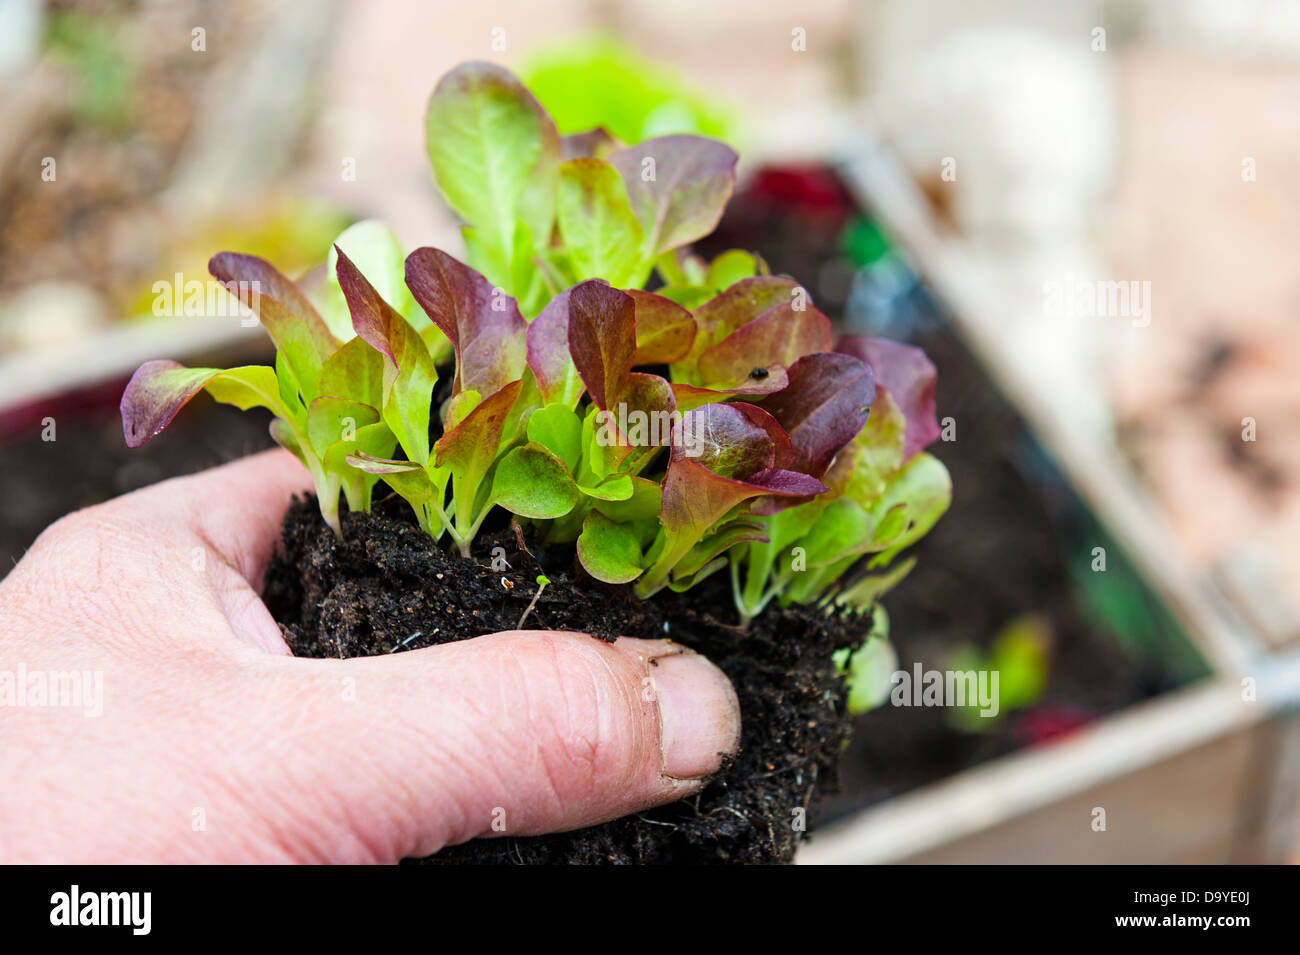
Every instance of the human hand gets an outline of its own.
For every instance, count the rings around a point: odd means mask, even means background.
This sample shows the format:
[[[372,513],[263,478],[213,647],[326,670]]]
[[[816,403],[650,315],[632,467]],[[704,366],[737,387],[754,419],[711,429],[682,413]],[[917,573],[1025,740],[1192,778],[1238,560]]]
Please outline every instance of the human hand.
[[[623,639],[611,645],[579,633],[511,631],[390,656],[340,660],[292,658],[258,592],[290,495],[310,485],[306,471],[285,451],[272,451],[186,478],[171,480],[68,516],[49,528],[0,585],[0,862],[393,862],[493,832],[494,818],[513,836],[579,828],[696,792],[739,743],[739,710],[734,691],[716,666],[672,642]]]

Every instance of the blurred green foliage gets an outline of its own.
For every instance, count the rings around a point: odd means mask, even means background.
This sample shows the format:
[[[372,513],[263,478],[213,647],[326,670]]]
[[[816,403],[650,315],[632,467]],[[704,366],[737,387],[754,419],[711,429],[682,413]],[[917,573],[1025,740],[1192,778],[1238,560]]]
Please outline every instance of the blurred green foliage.
[[[898,666],[898,658],[889,638],[889,620],[884,604],[876,603],[872,610],[872,625],[866,640],[855,651],[845,647],[834,652],[833,661],[840,672],[846,674],[849,690],[847,703],[849,713],[856,716],[874,709],[888,700],[893,684],[892,677]]]
[[[53,58],[67,65],[73,73],[72,106],[75,116],[83,121],[112,129],[120,129],[126,126],[129,117],[133,69],[116,38],[112,21],[92,17],[74,9],[51,13],[46,36],[46,48]]]
[[[603,127],[623,143],[637,143],[656,136],[683,133],[704,135],[735,144],[738,125],[734,112],[690,87],[672,71],[643,58],[631,48],[611,38],[590,38],[558,45],[532,56],[521,71],[521,78],[554,119],[562,135]]]
[[[1153,592],[1142,574],[1119,546],[1108,540],[1103,529],[1090,515],[1084,515],[1082,540],[1107,542],[1105,572],[1094,569],[1095,557],[1091,547],[1062,548],[1062,555],[1082,609],[1094,626],[1111,634],[1124,651],[1140,659],[1159,659],[1178,683],[1204,678],[1211,672],[1206,662],[1162,600]]]
[[[996,716],[984,717],[980,715],[981,707],[976,700],[951,711],[955,727],[968,732],[977,732],[994,728],[1008,711],[1029,707],[1040,699],[1047,685],[1050,653],[1053,637],[1051,626],[1047,618],[1036,614],[1028,614],[1011,619],[995,636],[987,653],[969,644],[958,648],[948,660],[946,669],[961,671],[998,671],[998,712]]]

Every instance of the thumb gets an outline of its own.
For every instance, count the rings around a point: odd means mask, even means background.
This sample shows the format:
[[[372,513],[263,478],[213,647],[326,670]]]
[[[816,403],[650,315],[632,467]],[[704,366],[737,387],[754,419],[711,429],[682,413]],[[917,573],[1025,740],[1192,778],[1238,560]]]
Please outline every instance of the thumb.
[[[610,645],[584,634],[542,631],[511,631],[402,654],[345,661],[295,660],[281,663],[332,670],[356,679],[351,702],[330,702],[316,739],[317,786],[327,792],[380,858],[425,855],[480,835],[528,835],[581,828],[678,799],[697,791],[739,745],[740,715],[736,694],[721,670],[695,652],[673,642],[621,639]],[[362,759],[368,764],[362,772],[340,774],[337,766]]]

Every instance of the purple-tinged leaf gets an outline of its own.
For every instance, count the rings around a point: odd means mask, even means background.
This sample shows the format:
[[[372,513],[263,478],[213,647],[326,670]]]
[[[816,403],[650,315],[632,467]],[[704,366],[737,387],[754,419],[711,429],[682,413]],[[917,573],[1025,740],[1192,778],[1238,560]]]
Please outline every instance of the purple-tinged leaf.
[[[688,458],[721,477],[743,479],[754,473],[772,468],[776,460],[776,446],[763,419],[771,419],[766,413],[752,414],[744,405],[720,403],[702,406],[683,415],[673,435],[672,462]]]
[[[640,412],[646,415],[658,415],[671,417],[677,408],[671,385],[667,380],[660,376],[648,373],[630,372],[624,380],[624,389],[620,399],[629,412]],[[656,442],[657,446],[667,446],[670,440],[666,437],[662,442]]]
[[[662,485],[663,491],[660,519],[669,532],[680,536],[689,534],[694,538],[681,556],[711,527],[741,503],[765,492],[741,481],[720,476],[690,458],[683,457],[670,463]]]
[[[660,517],[664,538],[655,561],[638,582],[635,590],[640,597],[648,596],[664,586],[676,565],[685,558],[711,528],[746,501],[773,495],[803,497],[825,491],[825,485],[806,474],[776,469],[763,469],[742,480],[720,476],[693,459],[674,455],[664,479]]]
[[[632,207],[645,232],[649,258],[700,238],[714,230],[733,191],[737,154],[721,142],[693,135],[672,135],[648,140],[612,153],[608,161],[617,168],[625,183]]]
[[[747,484],[765,494],[793,497],[802,497],[820,494],[828,490],[821,481],[807,474],[797,471],[778,469],[768,469],[751,475],[747,480]]]
[[[768,469],[757,472],[747,480],[730,479],[716,474],[693,460],[682,458],[671,463],[664,481],[661,520],[666,527],[696,533],[696,539],[741,503],[760,496],[777,495],[800,497],[820,493],[826,489],[820,481],[798,472]]]
[[[565,161],[584,157],[605,158],[622,145],[602,126],[587,131],[561,136],[563,157]]]
[[[757,373],[770,373],[771,367],[779,365],[788,368],[802,357],[820,352],[831,352],[833,338],[830,320],[818,310],[810,306],[797,310],[791,302],[782,302],[764,312],[700,355],[697,368],[700,380],[705,384],[717,388],[716,382],[734,381]]]
[[[632,372],[627,375],[619,404],[629,418],[650,423],[645,436],[641,438],[634,427],[622,438],[629,447],[650,451],[670,445],[675,414],[677,410],[675,399],[670,383],[662,377],[648,373]]]
[[[420,464],[428,462],[428,434],[432,391],[437,379],[436,366],[420,334],[408,321],[389,306],[344,253],[340,249],[337,253],[336,273],[358,336],[385,358],[383,416],[396,435],[410,458]]]
[[[845,335],[837,345],[837,351],[852,355],[866,362],[874,371],[876,382],[889,393],[894,402],[902,411],[907,422],[904,446],[904,461],[910,460],[915,454],[940,436],[940,430],[936,419],[935,400],[937,373],[934,365],[920,348],[887,339]]]
[[[255,314],[278,349],[283,354],[305,400],[309,403],[317,394],[320,367],[341,344],[320,315],[293,283],[261,258],[226,252],[214,256],[209,263],[210,273]]]
[[[471,502],[479,485],[497,456],[506,424],[523,383],[517,380],[508,384],[483,400],[458,424],[442,436],[434,446],[436,466],[451,469],[457,495],[469,495]]]
[[[156,360],[141,365],[132,376],[123,394],[120,405],[125,442],[130,449],[139,447],[160,433],[171,421],[179,411],[220,370],[208,368],[187,368],[171,360]]]
[[[672,367],[674,380],[699,385],[705,384],[697,376],[697,363],[702,354],[771,308],[784,303],[808,304],[806,294],[798,284],[786,276],[759,276],[738,282],[694,309],[697,332],[689,353]]]
[[[571,288],[569,300],[568,343],[571,356],[594,403],[603,410],[610,410],[622,397],[634,358],[636,348],[634,303],[631,297],[599,280],[590,280]]]
[[[345,298],[338,284],[335,246],[343,249],[354,264],[394,310],[410,319],[414,317],[420,331],[432,327],[417,310],[404,280],[404,265],[405,253],[397,237],[387,226],[375,219],[366,219],[354,223],[337,236],[324,263],[326,271],[321,288],[316,298],[323,316],[336,336],[345,341],[354,338],[354,329]]]
[[[475,390],[485,395],[491,394],[520,377],[526,362],[526,340],[527,326],[514,299],[495,287],[480,273],[438,249],[424,247],[414,251],[406,260],[406,281],[417,302],[452,342],[456,356],[454,391]]]
[[[291,412],[282,402],[273,370],[269,366],[253,365],[226,370],[211,368],[188,368],[170,360],[157,360],[144,363],[136,370],[125,389],[120,404],[125,443],[131,448],[139,447],[160,433],[171,421],[183,406],[201,390],[207,388],[216,400],[247,410],[256,406],[266,407],[282,419],[292,418]]]
[[[794,469],[818,477],[823,475],[837,453],[860,432],[867,420],[875,389],[871,367],[852,356],[834,353],[820,353],[802,357],[788,369],[789,385],[785,390],[765,400],[764,407],[782,426],[789,436],[794,449]]]
[[[337,280],[344,296],[358,337],[385,358],[392,366],[400,368],[414,360],[414,352],[427,350],[415,329],[385,301],[345,254],[335,246]]]
[[[771,467],[778,469],[790,468],[794,461],[794,452],[790,438],[777,420],[765,409],[753,404],[739,402],[725,405],[742,413],[749,423],[763,429],[773,444],[773,461]]]
[[[600,474],[622,469],[635,473],[662,448],[670,444],[674,430],[676,406],[671,385],[661,377],[646,373],[633,372],[626,375],[622,394],[614,406],[597,414],[596,446],[591,453],[602,455]]]
[[[769,309],[779,304],[796,302],[801,285],[786,276],[757,276],[737,282],[695,310],[696,321],[705,340],[705,349],[722,340],[737,329],[758,317]]]
[[[695,319],[689,311],[667,298],[650,292],[630,289],[625,293],[633,299],[634,305],[636,348],[633,364],[639,365],[672,363],[684,357],[690,350],[696,335]]]
[[[675,382],[672,386],[679,411],[684,412],[707,404],[728,400],[733,397],[759,397],[779,392],[788,386],[787,370],[779,364],[761,369],[761,374],[754,375],[760,369],[751,369],[750,374],[741,379],[716,382],[714,387],[707,388]]]
[[[212,257],[209,262],[209,273],[234,293],[244,305],[256,312],[255,302],[257,295],[273,299],[291,314],[299,318],[312,329],[313,335],[318,337],[322,344],[338,344],[316,309],[293,281],[289,279],[260,257],[224,251]]]
[[[571,409],[576,407],[585,387],[569,352],[569,310],[571,288],[554,297],[528,326],[526,334],[528,367],[532,370],[545,404],[560,403]]]

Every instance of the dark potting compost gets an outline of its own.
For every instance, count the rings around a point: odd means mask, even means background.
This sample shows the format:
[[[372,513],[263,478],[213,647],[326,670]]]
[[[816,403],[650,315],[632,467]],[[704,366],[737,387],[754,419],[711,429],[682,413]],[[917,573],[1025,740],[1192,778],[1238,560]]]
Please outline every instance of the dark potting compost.
[[[422,862],[501,864],[686,864],[789,863],[804,832],[796,830],[794,808],[807,809],[834,778],[833,767],[849,735],[843,684],[830,659],[835,648],[857,644],[867,630],[862,621],[831,618],[803,608],[769,608],[742,631],[735,627],[727,575],[718,573],[686,594],[663,593],[641,602],[627,588],[609,587],[575,571],[573,547],[542,548],[507,525],[479,535],[468,560],[437,544],[408,519],[406,504],[392,499],[376,504],[372,514],[344,514],[342,541],[323,522],[314,498],[294,501],[284,520],[283,545],[268,568],[265,599],[295,655],[340,658],[400,652],[517,628],[538,589],[537,576],[544,573],[550,580],[520,629],[574,630],[608,641],[621,636],[673,639],[706,655],[734,682],[742,713],[741,751],[695,797],[586,829],[546,836],[485,838],[447,848]]]

